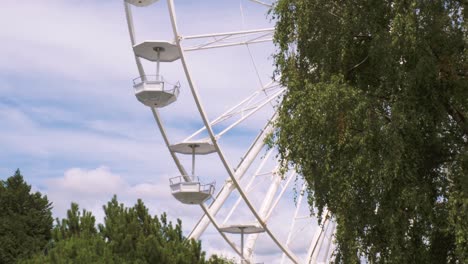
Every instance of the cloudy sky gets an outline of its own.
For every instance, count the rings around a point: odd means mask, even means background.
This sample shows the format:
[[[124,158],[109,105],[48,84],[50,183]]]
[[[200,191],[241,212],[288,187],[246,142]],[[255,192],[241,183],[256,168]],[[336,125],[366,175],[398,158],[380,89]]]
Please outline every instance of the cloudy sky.
[[[55,216],[64,216],[72,201],[78,202],[81,207],[94,212],[99,220],[103,217],[102,207],[115,193],[126,205],[131,205],[141,197],[153,214],[167,213],[171,219],[181,218],[187,235],[201,216],[200,207],[180,204],[170,194],[168,179],[179,174],[163,141],[150,110],[135,99],[131,81],[138,75],[129,38],[122,1],[58,0],[32,1],[4,1],[0,13],[0,179],[6,179],[18,168],[33,188],[46,194],[53,203]],[[271,80],[273,69],[271,55],[275,49],[271,43],[250,45],[250,51],[244,46],[187,53],[187,61],[202,102],[211,120]],[[247,1],[213,1],[176,1],[177,18],[182,36],[272,27],[266,7]],[[160,111],[172,144],[181,141],[202,126],[180,62],[161,64],[161,72],[167,80],[181,82],[181,92],[178,101]],[[146,8],[133,8],[137,38],[137,42],[152,39],[173,41],[173,36],[166,3],[162,1]],[[271,114],[273,107],[268,106],[221,139],[220,143],[231,166],[235,167],[257,133]],[[207,181],[216,181],[219,190],[228,176],[217,155],[208,155],[197,159],[197,173]],[[279,236],[286,236],[284,221],[290,221],[294,208],[294,192],[290,191],[281,201],[277,211],[272,217],[271,226]],[[209,252],[233,256],[232,250],[210,226],[202,238],[204,247]],[[266,238],[260,238],[257,248],[257,260],[272,264],[280,259],[279,250]],[[312,234],[313,229],[298,221],[298,230],[304,234]],[[252,217],[241,206],[237,218],[240,222]],[[185,168],[190,170],[190,157],[180,156]],[[252,200],[262,201],[260,188],[252,194]],[[155,70],[154,64],[144,62],[147,73]],[[228,204],[233,204],[236,198],[234,193]],[[304,253],[298,244],[297,254]],[[219,216],[227,215],[228,207]],[[238,237],[232,236],[233,241],[239,241]],[[290,188],[300,188],[297,183]],[[182,44],[190,47],[189,41]],[[260,155],[265,157],[266,149]]]

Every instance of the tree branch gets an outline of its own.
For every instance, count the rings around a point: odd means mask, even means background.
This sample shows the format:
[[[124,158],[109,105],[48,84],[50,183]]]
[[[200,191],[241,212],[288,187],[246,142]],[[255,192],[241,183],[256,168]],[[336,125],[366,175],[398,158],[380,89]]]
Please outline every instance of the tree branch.
[[[468,124],[465,115],[460,111],[448,103],[446,103],[445,106],[448,113],[459,125],[462,130],[463,130],[464,134],[468,136]]]

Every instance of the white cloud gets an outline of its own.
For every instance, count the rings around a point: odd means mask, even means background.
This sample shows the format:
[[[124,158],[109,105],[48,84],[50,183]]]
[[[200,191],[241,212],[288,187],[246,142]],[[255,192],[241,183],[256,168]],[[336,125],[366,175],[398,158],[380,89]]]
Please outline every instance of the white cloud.
[[[188,208],[188,210],[180,210],[180,204],[172,197],[168,183],[167,181],[153,182],[149,181],[133,184],[120,175],[112,172],[109,168],[103,166],[94,169],[72,168],[65,171],[63,176],[44,180],[44,186],[40,191],[48,195],[49,199],[54,202],[54,215],[60,217],[64,217],[72,202],[78,203],[81,207],[93,212],[99,222],[103,220],[103,213],[102,206],[110,200],[115,193],[118,197],[118,200],[128,206],[133,206],[137,199],[142,199],[150,210],[150,213],[158,215],[166,211],[172,220],[178,217],[184,217],[197,215],[196,208]],[[193,224],[191,220],[186,222]],[[188,228],[185,224],[186,220],[183,227]]]
[[[108,194],[119,193],[127,188],[125,181],[119,176],[111,173],[107,167],[101,167],[94,170],[85,170],[78,168],[73,168],[65,172],[64,178],[52,179],[50,180],[50,184],[56,188],[79,194],[93,195],[94,194]]]

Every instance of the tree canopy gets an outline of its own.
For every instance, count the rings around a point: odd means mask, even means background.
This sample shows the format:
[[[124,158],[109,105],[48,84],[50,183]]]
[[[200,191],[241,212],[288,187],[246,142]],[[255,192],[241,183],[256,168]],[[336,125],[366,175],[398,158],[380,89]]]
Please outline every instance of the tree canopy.
[[[278,147],[280,159],[284,168],[294,167],[308,182],[309,203],[321,212],[327,208],[337,222],[336,243],[336,263],[358,263],[363,258],[373,263],[468,263],[468,114],[467,13],[465,1],[447,0],[424,1],[418,0],[345,1],[329,0],[279,0],[271,11],[276,22],[275,40],[278,50],[274,57],[281,83],[288,87],[279,110],[279,115],[271,143]]]
[[[43,196],[40,192],[31,193],[31,186],[25,182],[19,170],[17,170],[14,175],[5,180],[0,181],[0,263],[13,263],[16,259],[29,257],[46,245],[51,237],[51,231],[53,224],[53,220],[51,210],[51,203],[48,202],[47,196]]]
[[[96,227],[95,218],[91,213],[85,210],[80,211],[78,204],[72,203],[71,207],[67,212],[67,217],[61,220],[57,219],[57,223],[53,230],[53,239],[49,243],[44,252],[40,252],[32,258],[20,260],[20,263],[104,263],[141,263],[194,264],[225,264],[232,263],[228,260],[214,255],[207,260],[206,254],[201,247],[201,241],[190,240],[183,236],[181,223],[179,219],[175,225],[168,220],[165,212],[159,217],[150,215],[147,208],[142,201],[138,200],[134,206],[129,208],[118,202],[117,197],[115,196],[103,207],[105,214],[104,222]]]
[[[31,188],[24,180],[18,169],[14,175],[5,180],[0,180],[0,263],[42,264],[47,263],[134,263],[138,264],[153,263],[180,264],[230,264],[234,261],[212,254],[207,260],[206,253],[202,250],[201,241],[186,238],[182,232],[182,223],[178,218],[175,224],[168,220],[166,214],[152,216],[140,198],[133,207],[126,207],[118,201],[116,195],[103,207],[105,215],[104,222],[96,225],[96,219],[91,212],[84,209],[80,211],[79,204],[72,203],[64,219],[57,219],[54,227],[51,210],[52,205],[45,196],[38,192],[32,193]]]

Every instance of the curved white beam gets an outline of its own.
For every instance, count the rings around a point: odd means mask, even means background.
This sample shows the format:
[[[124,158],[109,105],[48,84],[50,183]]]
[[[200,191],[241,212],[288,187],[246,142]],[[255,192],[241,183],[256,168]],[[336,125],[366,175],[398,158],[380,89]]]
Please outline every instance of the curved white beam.
[[[168,140],[167,134],[163,125],[160,118],[159,113],[155,108],[151,108],[152,113],[160,131],[164,141],[178,169],[182,176],[187,176],[189,176],[188,175],[185,169],[174,152],[171,150],[170,145],[169,138]],[[187,177],[186,180],[190,179]]]
[[[127,23],[128,28],[132,46],[132,48],[135,44],[135,32],[133,22],[133,18],[130,4],[128,3],[124,0],[124,4],[126,17]],[[145,74],[140,58],[135,55],[134,55],[139,74],[143,81],[146,79]]]
[[[251,1],[258,4],[271,8],[274,7],[272,6],[274,5],[270,4],[257,0],[249,0]]]
[[[195,101],[197,108],[206,127],[215,148],[224,166],[235,186],[258,222],[263,227],[265,231],[283,252],[295,263],[299,263],[298,259],[293,252],[282,244],[271,231],[253,206],[241,187],[236,178],[221,149],[217,142],[216,137],[212,129],[199,97],[198,92],[192,80],[191,75],[186,62],[183,49],[180,43],[181,39],[179,35],[176,20],[173,0],[167,0],[176,44],[179,49],[181,57],[180,57],[188,83]]]
[[[331,249],[333,245],[333,240],[332,240],[336,231],[336,223],[334,222],[332,222],[331,233],[329,238],[324,256],[324,259],[325,263],[330,263],[333,259],[333,249]]]

